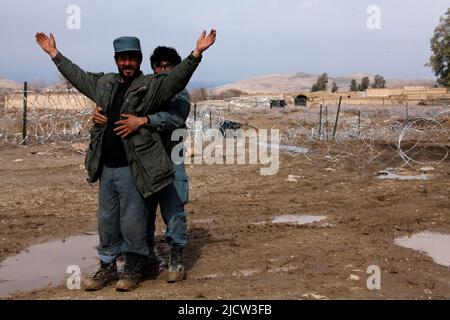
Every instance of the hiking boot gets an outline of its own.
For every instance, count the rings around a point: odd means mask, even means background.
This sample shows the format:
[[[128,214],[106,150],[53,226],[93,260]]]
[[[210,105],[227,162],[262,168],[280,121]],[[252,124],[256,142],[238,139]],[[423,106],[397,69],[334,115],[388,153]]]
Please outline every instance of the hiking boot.
[[[160,262],[159,260],[155,254],[152,254],[145,258],[145,259],[143,263],[143,277],[150,277],[150,278],[158,276],[160,269]]]
[[[126,253],[126,260],[123,272],[122,273],[118,282],[117,282],[115,287],[117,291],[122,291],[124,292],[128,291],[132,291],[138,287],[143,278],[144,272],[144,268],[147,258],[148,257],[133,253]]]
[[[102,289],[109,284],[117,280],[118,280],[116,261],[109,263],[105,263],[101,261],[100,264],[100,268],[91,276],[89,278],[83,279],[83,289],[86,291],[94,291]]]
[[[169,266],[167,278],[167,282],[170,283],[178,282],[186,279],[186,275],[185,268],[183,262],[183,248],[179,247],[172,247],[171,250],[169,261]]]

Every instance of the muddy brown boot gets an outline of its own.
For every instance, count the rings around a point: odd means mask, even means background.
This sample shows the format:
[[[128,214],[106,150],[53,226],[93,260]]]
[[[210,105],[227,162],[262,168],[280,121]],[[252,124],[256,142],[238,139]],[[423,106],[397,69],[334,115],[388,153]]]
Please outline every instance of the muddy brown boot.
[[[171,250],[169,262],[169,268],[167,278],[167,282],[170,283],[178,282],[186,279],[186,275],[185,268],[183,264],[183,249],[180,247],[172,247]]]
[[[100,268],[93,275],[88,278],[83,279],[83,289],[86,291],[95,291],[100,290],[111,283],[118,280],[116,261],[109,263],[105,263],[101,261],[100,264]]]
[[[144,260],[143,267],[143,275],[144,277],[155,278],[157,277],[160,271],[160,261],[154,252],[150,252],[152,253]]]
[[[132,291],[138,287],[143,278],[144,268],[147,257],[138,254],[130,253],[126,253],[126,260],[123,272],[120,277],[119,281],[117,282],[115,287],[116,291],[126,292],[128,291]]]

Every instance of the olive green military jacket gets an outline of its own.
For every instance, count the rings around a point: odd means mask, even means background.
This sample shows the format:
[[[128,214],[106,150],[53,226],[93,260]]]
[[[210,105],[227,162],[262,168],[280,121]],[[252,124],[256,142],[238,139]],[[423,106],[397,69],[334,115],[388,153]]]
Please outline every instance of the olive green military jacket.
[[[124,146],[128,161],[132,171],[134,180],[139,190],[144,197],[148,197],[173,182],[174,178],[173,164],[165,150],[158,132],[149,126],[145,126],[132,135],[123,140]],[[120,113],[126,113],[141,116],[149,115],[158,111],[171,100],[174,96],[185,88],[201,59],[190,55],[169,73],[164,73],[156,75],[141,75],[134,80],[125,95],[125,100]],[[91,73],[83,70],[60,53],[53,60],[61,74],[79,91],[101,107],[106,113],[111,104],[120,78],[119,73]],[[102,141],[106,126],[102,125],[94,125],[90,132],[91,138],[85,161],[85,166],[88,172],[88,181],[92,183],[98,181],[101,171],[101,152]]]

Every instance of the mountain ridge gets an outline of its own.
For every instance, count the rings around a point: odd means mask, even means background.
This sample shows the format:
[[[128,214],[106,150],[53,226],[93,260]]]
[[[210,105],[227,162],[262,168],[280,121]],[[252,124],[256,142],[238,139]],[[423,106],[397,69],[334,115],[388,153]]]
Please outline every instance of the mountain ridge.
[[[312,86],[320,75],[301,72],[287,74],[275,74],[263,75],[238,81],[210,89],[214,93],[220,93],[232,89],[240,90],[249,94],[256,94],[273,93],[277,94],[288,93],[309,92]],[[359,84],[363,77],[368,76],[372,83],[374,79],[375,75],[358,72],[354,72],[350,74],[342,76],[329,76],[328,87],[330,91],[332,83],[335,81],[340,91],[349,91],[351,79],[355,79]],[[433,86],[436,81],[429,79],[393,79],[386,78],[386,87],[390,88],[408,86]]]

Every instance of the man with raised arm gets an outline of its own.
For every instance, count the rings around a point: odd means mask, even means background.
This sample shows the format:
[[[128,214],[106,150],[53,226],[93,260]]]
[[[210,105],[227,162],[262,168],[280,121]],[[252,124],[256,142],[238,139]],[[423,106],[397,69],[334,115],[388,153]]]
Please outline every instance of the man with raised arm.
[[[188,201],[189,187],[188,179],[183,162],[174,164],[175,174],[175,181],[171,184],[147,198],[149,217],[149,243],[150,253],[149,267],[156,275],[159,263],[154,255],[154,236],[156,212],[159,204],[162,217],[166,227],[165,238],[170,247],[170,252],[167,279],[169,283],[177,282],[185,279],[186,273],[183,261],[183,250],[187,244],[187,226],[185,205]],[[147,116],[139,117],[131,115],[124,115],[127,119],[127,123],[120,126],[115,129],[119,134],[128,135],[146,125],[158,131],[160,135],[167,153],[170,156],[175,145],[180,142],[172,140],[172,133],[177,129],[185,129],[190,110],[190,96],[185,88],[171,100],[161,111]],[[181,58],[174,48],[159,46],[154,51],[150,59],[151,67],[155,74],[169,72],[181,62]],[[98,105],[93,114],[93,121],[99,125],[107,125],[109,119],[103,114],[103,109]]]
[[[148,125],[134,132],[121,131],[117,133],[117,127],[126,125],[129,118],[125,115],[144,116],[156,112],[186,86],[201,60],[202,53],[215,42],[216,30],[211,30],[210,34],[202,33],[193,52],[169,73],[148,76],[144,76],[140,70],[142,55],[139,38],[131,37],[121,37],[114,40],[115,60],[119,73],[92,73],[84,71],[59,52],[53,34],[36,33],[36,40],[41,47],[52,59],[63,76],[77,89],[101,107],[108,119],[107,125],[95,125],[91,130],[91,139],[85,162],[91,184],[99,179],[99,201],[98,224],[100,243],[98,250],[100,261],[100,267],[97,272],[83,282],[84,290],[98,290],[117,280],[116,291],[129,291],[135,289],[143,279],[145,267],[149,253],[148,238],[148,215],[144,200],[174,182],[174,171],[172,163],[165,150],[159,134]],[[121,253],[125,253],[126,260],[123,272],[119,277],[117,273],[116,259]]]

